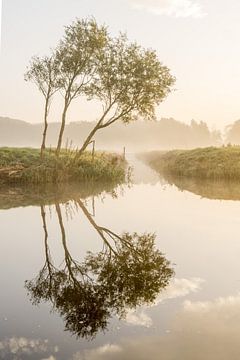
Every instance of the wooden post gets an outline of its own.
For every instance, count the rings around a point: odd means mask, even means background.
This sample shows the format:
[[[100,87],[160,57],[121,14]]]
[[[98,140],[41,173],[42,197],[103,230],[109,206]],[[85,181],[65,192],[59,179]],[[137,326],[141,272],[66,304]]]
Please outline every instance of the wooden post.
[[[127,159],[126,158],[126,149],[124,145],[123,152],[123,160]]]

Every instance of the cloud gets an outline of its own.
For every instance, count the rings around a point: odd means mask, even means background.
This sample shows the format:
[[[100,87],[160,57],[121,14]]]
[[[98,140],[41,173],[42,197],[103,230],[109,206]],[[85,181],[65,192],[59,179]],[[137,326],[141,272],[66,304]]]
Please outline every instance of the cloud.
[[[85,359],[89,360],[93,360],[97,359],[101,360],[106,358],[104,357],[110,357],[110,359],[112,355],[114,357],[117,355],[115,354],[121,353],[122,350],[120,346],[112,344],[107,344],[105,345],[104,345],[95,349],[85,351],[84,354],[80,353],[76,353],[73,357],[73,360],[85,360]]]
[[[196,0],[128,0],[134,8],[148,11],[156,15],[163,15],[170,16],[178,18],[182,17],[185,18],[187,17],[200,18],[206,15],[203,10],[201,4]]]
[[[142,360],[146,359],[151,360],[168,360],[172,359],[197,360],[224,360],[228,359],[235,360],[240,360],[240,344],[239,340],[240,328],[240,294],[223,298],[219,298],[212,301],[200,302],[185,302],[183,307],[173,321],[170,327],[171,331],[165,335],[153,336],[122,340],[118,344],[107,345],[103,353],[100,348],[93,349],[84,353],[84,356],[73,360],[128,360],[137,359]]]
[[[11,337],[4,340],[0,342],[0,359],[4,359],[11,355],[14,356],[14,359],[19,359],[26,356],[30,356],[36,354],[42,354],[54,352],[58,352],[58,347],[53,347],[49,345],[48,340],[32,339],[28,339],[24,337]],[[54,356],[50,356],[44,360],[55,360]]]
[[[235,296],[223,297],[218,298],[213,301],[198,302],[186,301],[184,303],[183,312],[182,312],[180,320],[183,319],[186,326],[194,331],[201,329],[201,333],[204,330],[205,333],[211,335],[215,333],[217,336],[221,334],[226,334],[227,337],[231,337],[233,341],[239,339],[240,329],[240,293]],[[240,350],[239,352],[239,359],[240,357]]]
[[[151,318],[143,311],[138,312],[133,310],[130,310],[127,314],[125,319],[124,319],[127,324],[135,326],[141,326],[148,327],[152,326],[153,322]]]
[[[193,278],[187,279],[183,278],[179,279],[175,278],[177,279],[173,279],[173,280],[169,285],[158,297],[155,303],[159,303],[164,301],[167,300],[186,296],[191,293],[194,293],[200,290],[202,285],[204,282],[204,280],[200,278]]]
[[[145,308],[141,308],[141,310],[129,310],[124,320],[127,324],[135,326],[140,326],[149,327],[153,325],[153,322],[150,316],[149,317],[146,313],[147,308],[158,305],[158,304],[168,300],[186,296],[191,293],[199,291],[204,280],[200,278],[196,278],[184,279],[186,278],[178,279],[173,279],[173,280],[163,292],[161,292],[153,304]]]
[[[202,314],[208,312],[214,311],[215,312],[219,312],[226,308],[226,306],[229,310],[230,308],[234,309],[238,311],[240,307],[240,292],[237,296],[221,297],[213,301],[204,301],[206,302],[201,301],[197,302],[187,301],[184,302],[184,310],[189,312],[202,313]]]

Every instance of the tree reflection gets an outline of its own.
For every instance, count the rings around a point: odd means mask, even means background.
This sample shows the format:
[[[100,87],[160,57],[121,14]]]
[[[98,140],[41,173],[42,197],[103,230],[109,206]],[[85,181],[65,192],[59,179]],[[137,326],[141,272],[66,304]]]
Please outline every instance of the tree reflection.
[[[64,262],[61,267],[56,267],[53,263],[48,244],[48,235],[45,208],[41,205],[41,214],[44,232],[45,256],[45,264],[35,279],[26,282],[26,287],[34,304],[38,304],[43,301],[51,301],[54,310],[63,317],[66,330],[80,337],[92,338],[101,330],[105,330],[111,317],[115,315],[122,319],[128,309],[153,302],[161,290],[165,288],[173,275],[173,271],[168,260],[164,256],[155,246],[155,235],[147,233],[140,235],[136,233],[124,233],[120,236],[109,229],[98,225],[83,202],[79,199],[74,202],[82,211],[103,242],[103,249],[97,253],[88,252],[83,261],[79,262],[73,258],[68,248],[61,207],[57,201],[55,207],[61,232],[61,239],[64,252]]]

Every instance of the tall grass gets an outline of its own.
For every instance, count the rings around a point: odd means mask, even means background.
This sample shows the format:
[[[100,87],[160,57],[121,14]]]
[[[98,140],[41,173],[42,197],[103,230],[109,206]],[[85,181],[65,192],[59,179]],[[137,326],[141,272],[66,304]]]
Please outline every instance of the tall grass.
[[[34,184],[49,183],[56,183],[76,181],[123,181],[125,176],[125,162],[120,156],[113,154],[103,153],[95,153],[94,158],[91,153],[85,152],[80,158],[76,158],[76,151],[63,150],[58,158],[53,151],[46,151],[43,160],[40,159],[40,150],[27,148],[0,148],[0,182],[5,183],[30,183]]]
[[[158,171],[164,173],[180,177],[184,177],[204,179],[212,179],[217,180],[221,179],[232,180],[240,180],[240,146],[229,146],[227,147],[222,147],[218,148],[214,147],[203,148],[199,148],[191,150],[176,150],[165,152],[161,152],[157,151],[144,154],[140,156],[151,166]]]

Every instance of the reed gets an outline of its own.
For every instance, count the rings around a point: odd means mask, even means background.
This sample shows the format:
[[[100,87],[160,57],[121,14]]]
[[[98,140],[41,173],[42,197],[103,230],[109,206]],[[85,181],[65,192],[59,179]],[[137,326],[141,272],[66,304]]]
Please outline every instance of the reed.
[[[33,184],[54,183],[59,183],[77,181],[123,181],[125,177],[125,172],[126,164],[122,157],[116,154],[112,154],[103,152],[96,152],[93,157],[91,152],[86,152],[79,158],[75,156],[77,150],[63,149],[57,158],[54,151],[49,149],[45,152],[43,160],[40,157],[40,150],[28,148],[0,148],[0,183],[29,183]]]
[[[169,174],[180,177],[184,177],[204,179],[211,179],[218,180],[222,179],[229,180],[240,180],[240,146],[224,146],[216,148],[218,147],[199,148],[191,150],[176,150],[165,152],[157,151],[146,153],[141,155],[141,158],[145,161],[152,167],[163,174]]]

